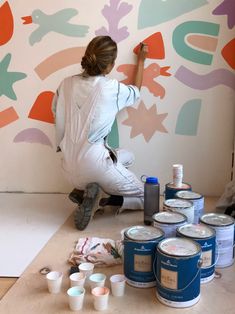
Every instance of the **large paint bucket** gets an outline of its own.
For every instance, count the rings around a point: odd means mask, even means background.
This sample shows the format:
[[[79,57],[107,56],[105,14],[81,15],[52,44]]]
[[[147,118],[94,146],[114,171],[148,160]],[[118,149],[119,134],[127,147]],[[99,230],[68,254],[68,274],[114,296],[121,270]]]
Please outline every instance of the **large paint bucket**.
[[[234,260],[234,219],[230,216],[225,214],[213,213],[209,213],[204,215],[200,218],[200,222],[207,225],[211,227],[215,230],[216,234],[216,263],[215,267],[222,268],[227,267],[233,264]]]
[[[156,286],[156,279],[154,274],[153,265],[156,255],[156,249],[157,245],[164,237],[164,232],[157,228],[150,226],[134,226],[127,229],[124,233],[124,272],[126,279],[127,283],[132,286],[142,288],[147,288]]]
[[[162,211],[153,215],[153,226],[159,228],[163,230],[165,234],[165,238],[171,237],[175,237],[176,235],[176,229],[181,226],[185,225],[187,222],[187,217],[181,213],[175,212]]]
[[[175,195],[177,198],[190,201],[193,202],[194,208],[194,224],[198,224],[199,222],[200,217],[204,214],[204,198],[201,194],[191,191],[178,191]]]
[[[178,212],[185,215],[187,217],[188,223],[193,223],[194,219],[194,207],[192,202],[180,199],[168,199],[163,202],[163,209],[167,211],[174,212]]]
[[[180,187],[176,186],[171,182],[172,183],[167,183],[165,186],[165,200],[170,199],[172,199],[176,197],[175,195],[178,191],[185,190],[191,190],[191,185],[187,183],[184,183],[184,181]]]
[[[157,280],[157,297],[161,303],[172,307],[181,308],[192,306],[198,302],[200,298],[200,281],[201,247],[197,242],[184,238],[169,238],[161,241],[157,248],[156,276]]]
[[[216,239],[216,235],[215,230],[206,225],[200,224],[187,224],[178,228],[177,229],[177,236],[188,238],[193,240],[200,244],[202,251],[201,260],[202,258],[201,275],[201,283],[205,283],[210,281],[214,278],[215,268],[215,253]]]

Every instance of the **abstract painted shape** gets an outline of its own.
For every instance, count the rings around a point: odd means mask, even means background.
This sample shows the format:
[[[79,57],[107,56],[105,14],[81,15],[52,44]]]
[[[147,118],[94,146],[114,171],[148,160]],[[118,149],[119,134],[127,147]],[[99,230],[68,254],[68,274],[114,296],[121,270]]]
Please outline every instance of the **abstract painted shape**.
[[[13,141],[15,143],[25,142],[28,143],[37,143],[53,147],[53,146],[50,140],[46,134],[40,130],[36,128],[30,128],[23,130],[16,135]]]
[[[229,64],[231,68],[235,69],[235,38],[233,38],[230,42],[226,44],[224,48],[223,48],[221,52],[223,57],[228,64]]]
[[[188,86],[194,89],[201,90],[205,90],[209,89],[218,85],[223,85],[229,87],[234,90],[235,90],[235,76],[231,71],[224,69],[218,69],[204,75],[200,75],[195,73],[183,66],[181,66],[177,71],[175,75],[175,76],[179,81]]]
[[[54,117],[51,109],[53,97],[54,97],[54,93],[50,91],[45,91],[41,93],[40,93],[34,103],[31,109],[28,117],[32,119],[38,120],[54,124]]]
[[[115,148],[113,149],[119,148],[119,136],[117,120],[115,118],[115,120],[112,127],[111,131],[108,136],[108,143],[110,147]]]
[[[119,23],[121,19],[125,16],[132,10],[133,6],[125,2],[120,2],[120,0],[110,0],[110,5],[105,5],[102,11],[103,16],[105,17],[108,23],[108,29],[104,26],[99,29],[94,33],[97,35],[108,35],[114,39],[117,43],[125,39],[129,36],[129,34],[127,26],[126,26],[119,28]]]
[[[175,133],[181,135],[196,136],[197,134],[199,120],[201,108],[201,100],[199,99],[194,99],[185,103],[182,107],[179,113],[177,120],[175,131]]]
[[[160,32],[156,32],[142,41],[144,43],[148,45],[148,49],[147,58],[152,59],[164,59],[165,57],[165,51],[164,44],[163,40],[162,35]],[[140,48],[140,44],[139,44],[134,48],[133,52],[136,54],[138,54]]]
[[[11,38],[13,34],[14,28],[14,21],[11,9],[9,4],[8,1],[5,1],[0,7],[0,45],[3,45],[7,43]]]
[[[71,47],[73,48],[68,48],[58,52],[50,56],[41,62],[34,70],[37,74],[41,80],[45,80],[48,76],[61,69],[71,65],[80,63],[83,56],[86,48],[84,47]]]
[[[218,39],[213,37],[207,36],[199,35],[195,34],[197,35],[188,35],[187,38],[187,42],[193,46],[206,51],[215,52],[218,43]]]
[[[228,19],[227,22],[229,29],[232,29],[234,27],[235,23],[235,1],[233,0],[224,0],[220,5],[216,7],[212,13],[215,15],[227,15]]]
[[[154,80],[154,78],[161,76],[171,76],[171,74],[167,71],[170,67],[168,66],[164,67],[160,67],[157,63],[153,63],[148,66],[148,67],[144,69],[143,79],[142,86],[145,86],[153,95],[157,97],[164,98],[165,94],[165,88]],[[120,65],[117,69],[118,72],[122,72],[128,77],[122,81],[123,83],[128,84],[133,84],[134,80],[134,77],[136,66],[132,64],[122,64],[124,65]]]
[[[139,10],[138,21],[138,29],[142,29],[148,27],[158,25],[165,22],[169,21],[177,17],[189,12],[193,10],[201,7],[206,4],[208,4],[208,0],[175,0],[171,1],[163,0],[142,0],[140,4]]]
[[[66,36],[75,37],[84,37],[88,32],[89,26],[85,25],[78,25],[67,23],[70,19],[78,14],[77,10],[72,8],[68,8],[59,11],[51,15],[47,15],[38,9],[33,11],[31,16],[26,16],[21,18],[25,21],[23,24],[27,24],[34,23],[40,26],[30,35],[29,40],[30,45],[34,45],[36,43],[41,41],[44,36],[51,32],[54,32],[62,34]]]
[[[14,108],[12,107],[10,107],[0,112],[0,128],[1,128],[19,119],[19,118]]]
[[[173,33],[173,45],[177,53],[184,58],[193,62],[201,64],[210,65],[213,59],[213,55],[209,53],[204,52],[194,49],[188,45],[185,40],[185,37],[189,34],[195,33],[204,34],[212,36],[218,36],[220,27],[219,24],[201,21],[187,21],[177,26]]]
[[[127,107],[128,118],[124,121],[121,123],[124,125],[130,126],[131,130],[130,137],[133,138],[139,135],[139,134],[143,134],[144,137],[146,142],[150,142],[149,141],[152,137],[156,131],[158,131],[164,133],[169,133],[163,125],[163,120],[167,117],[167,113],[162,114],[158,114],[156,105],[154,105],[149,109],[147,109],[145,105],[142,101],[137,108],[131,107]]]
[[[7,71],[11,60],[11,54],[7,54],[2,60],[0,63],[0,83],[1,81],[0,88],[0,96],[4,95],[9,98],[13,100],[16,100],[17,98],[15,93],[13,89],[13,85],[16,81],[24,79],[27,75],[25,73],[17,72],[9,72]]]

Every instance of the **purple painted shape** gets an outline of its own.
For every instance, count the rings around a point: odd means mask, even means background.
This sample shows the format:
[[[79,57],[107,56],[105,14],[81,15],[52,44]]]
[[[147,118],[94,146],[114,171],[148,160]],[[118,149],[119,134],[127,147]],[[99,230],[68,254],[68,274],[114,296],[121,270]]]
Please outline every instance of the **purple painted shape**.
[[[38,143],[52,147],[54,147],[53,146],[50,140],[46,134],[40,130],[36,128],[28,128],[18,133],[15,137],[13,141],[15,143],[23,142],[32,143]]]
[[[110,0],[110,6],[106,5],[104,7],[102,11],[103,16],[105,17],[107,21],[109,26],[108,29],[104,26],[94,32],[97,36],[102,35],[109,35],[114,40],[118,43],[119,42],[125,39],[129,36],[129,34],[127,26],[122,27],[118,28],[119,21],[132,10],[133,6],[125,2],[120,3],[121,0]]]
[[[216,7],[212,13],[215,15],[227,15],[228,17],[228,22],[227,20],[228,26],[231,30],[234,27],[235,23],[235,0],[224,0],[220,5]]]
[[[225,69],[221,69],[215,70],[205,75],[200,75],[193,72],[183,66],[182,66],[176,71],[175,76],[179,81],[188,86],[194,89],[203,90],[205,90],[214,87],[218,85],[224,85],[231,88],[231,89],[235,90],[235,75],[230,71]]]

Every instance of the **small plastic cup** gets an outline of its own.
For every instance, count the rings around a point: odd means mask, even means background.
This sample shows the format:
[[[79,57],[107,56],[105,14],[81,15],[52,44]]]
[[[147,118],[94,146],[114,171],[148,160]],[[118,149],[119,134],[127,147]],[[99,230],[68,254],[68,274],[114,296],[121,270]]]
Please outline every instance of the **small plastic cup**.
[[[88,277],[93,273],[94,268],[94,264],[89,262],[84,262],[86,263],[81,263],[78,267],[80,272],[85,274],[87,278]]]
[[[125,276],[121,274],[118,274],[111,276],[110,279],[112,295],[118,297],[119,297],[123,296],[125,292],[125,288],[126,280]]]
[[[84,273],[80,272],[75,272],[77,273],[74,273],[69,276],[70,280],[70,286],[72,287],[76,286],[83,287],[85,282],[86,276]]]
[[[99,311],[104,310],[106,310],[108,307],[108,302],[110,290],[106,287],[96,287],[92,289],[92,293],[94,300],[94,306],[95,310]]]
[[[58,271],[50,271],[46,276],[47,281],[48,289],[50,293],[56,294],[60,292],[62,283],[63,273]]]
[[[67,294],[69,299],[69,306],[72,311],[74,311],[81,310],[83,306],[84,299],[85,293],[85,289],[82,287],[81,287],[76,286],[72,287],[67,290]]]
[[[102,273],[93,273],[93,274],[89,276],[89,285],[90,283],[91,290],[96,287],[104,287],[105,285],[106,275]]]

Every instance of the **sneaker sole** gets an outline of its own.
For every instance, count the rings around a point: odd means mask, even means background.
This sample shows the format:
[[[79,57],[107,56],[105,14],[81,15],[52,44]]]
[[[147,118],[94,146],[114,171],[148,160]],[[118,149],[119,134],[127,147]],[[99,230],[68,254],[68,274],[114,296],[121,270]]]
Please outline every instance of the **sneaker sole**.
[[[93,210],[93,208],[96,203],[97,198],[99,194],[99,189],[100,191],[99,185],[96,183],[92,183],[88,184],[84,192],[84,199],[81,205],[76,209],[75,214],[75,220],[74,218],[76,228],[79,230],[83,230],[86,228],[90,221],[92,216]]]

